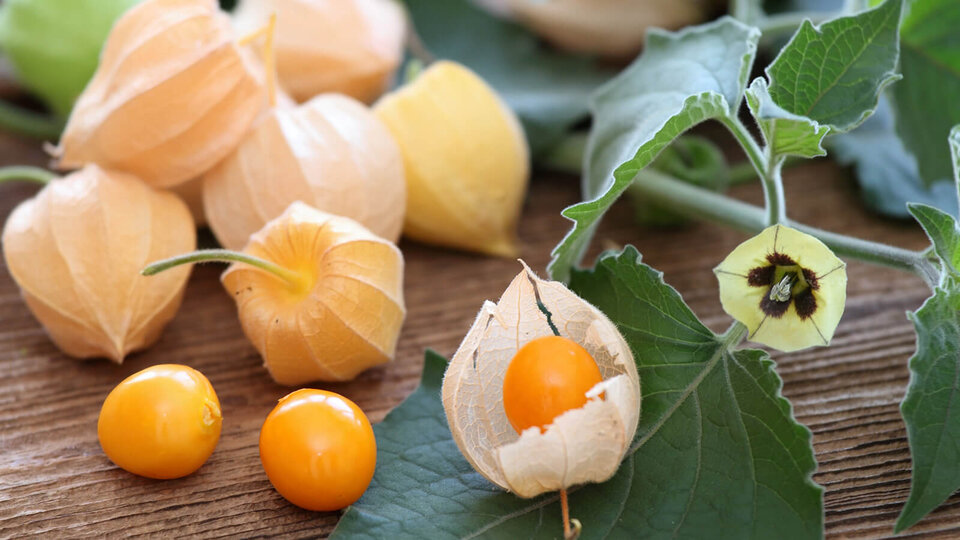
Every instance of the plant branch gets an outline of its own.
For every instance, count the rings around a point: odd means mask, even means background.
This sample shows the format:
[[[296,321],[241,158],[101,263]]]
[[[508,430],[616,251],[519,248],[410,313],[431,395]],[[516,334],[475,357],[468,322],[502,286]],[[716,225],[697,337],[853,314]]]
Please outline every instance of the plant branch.
[[[11,166],[0,168],[0,183],[16,181],[27,181],[43,185],[45,185],[57,177],[55,173],[38,167],[24,166]]]
[[[768,148],[762,149],[753,136],[737,117],[721,117],[719,120],[737,140],[762,182],[765,200],[765,207],[767,212],[766,223],[770,225],[786,222],[786,207],[782,184],[781,172],[783,164],[783,158],[772,156]]]
[[[44,140],[57,140],[64,127],[63,121],[57,118],[21,108],[0,100],[0,129],[16,134]]]
[[[185,264],[211,262],[237,262],[249,265],[269,273],[295,287],[300,287],[302,280],[297,273],[264,259],[243,253],[220,249],[210,249],[206,250],[200,250],[176,256],[149,264],[141,271],[142,275],[151,276],[171,268]]]
[[[758,233],[768,226],[767,213],[762,209],[735,199],[700,188],[654,170],[646,169],[635,174],[631,188],[640,192],[650,201],[690,218],[719,222],[750,233]],[[937,272],[923,252],[914,251],[860,239],[819,229],[787,220],[781,223],[818,238],[839,255],[882,266],[895,268],[913,273],[921,277],[931,286],[935,287]]]

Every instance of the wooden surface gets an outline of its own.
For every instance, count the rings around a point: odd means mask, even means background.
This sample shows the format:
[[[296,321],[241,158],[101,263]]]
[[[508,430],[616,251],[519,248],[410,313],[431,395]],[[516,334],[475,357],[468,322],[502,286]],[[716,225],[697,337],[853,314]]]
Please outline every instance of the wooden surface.
[[[224,537],[275,535],[312,538],[330,533],[338,515],[303,512],[288,504],[272,489],[260,467],[257,446],[259,426],[276,401],[290,390],[272,383],[238,325],[233,302],[218,285],[219,266],[196,268],[182,309],[155,346],[118,366],[106,361],[76,361],[60,355],[28,312],[6,270],[0,268],[0,537],[43,535],[54,537],[142,535]],[[929,292],[919,278],[854,262],[850,263],[847,310],[831,347],[774,356],[799,420],[813,430],[819,470],[814,479],[826,488],[826,523],[829,537],[874,538],[888,536],[909,488],[910,460],[898,405],[909,377],[906,363],[916,344],[904,311],[916,309]],[[222,437],[213,457],[196,474],[172,482],[138,478],[114,467],[101,452],[95,432],[99,407],[110,389],[125,377],[154,363],[185,363],[206,373],[221,399],[224,417]],[[405,242],[401,245],[407,261],[406,299],[409,312],[395,363],[369,371],[352,383],[323,386],[352,398],[377,422],[417,386],[425,347],[451,355],[485,299],[496,299],[519,269],[517,262],[446,251]],[[719,331],[730,322],[721,310],[712,269],[745,235],[726,229],[700,224],[681,230],[657,231],[634,226],[627,205],[621,204],[607,217],[592,250],[633,242],[706,323]],[[926,244],[917,226],[875,218],[862,210],[848,172],[822,160],[786,172],[790,216],[810,224],[911,248]],[[576,179],[538,173],[533,183],[521,227],[522,255],[536,271],[543,272],[549,252],[569,227],[558,211],[578,198]],[[960,498],[956,497],[905,535],[960,537]],[[0,136],[0,165],[45,162],[34,144]],[[36,188],[19,185],[0,186],[0,220]],[[758,185],[737,187],[735,195],[755,203],[760,198]]]

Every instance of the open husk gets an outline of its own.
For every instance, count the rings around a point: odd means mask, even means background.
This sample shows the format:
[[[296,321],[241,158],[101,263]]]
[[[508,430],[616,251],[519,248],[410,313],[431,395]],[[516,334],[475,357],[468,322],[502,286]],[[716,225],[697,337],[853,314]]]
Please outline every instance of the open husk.
[[[76,102],[57,150],[59,168],[74,169],[93,162],[105,168],[131,173],[155,187],[169,187],[199,176],[228,154],[241,139],[257,115],[267,105],[261,70],[250,53],[242,51],[234,41],[229,19],[219,8],[215,0],[147,0],[128,11],[116,22],[103,49],[100,64],[93,78]]]
[[[613,323],[598,310],[557,282],[541,280],[526,266],[503,293],[498,303],[486,302],[450,363],[443,382],[442,397],[448,423],[458,447],[474,468],[493,483],[522,497],[530,497],[584,483],[605,481],[615,473],[635,433],[640,412],[640,387],[636,366],[629,348]],[[511,426],[504,411],[502,390],[504,374],[517,351],[532,339],[553,334],[546,315],[536,304],[543,303],[559,333],[583,346],[599,365],[603,380],[586,394],[591,398],[583,407],[562,413],[543,433],[535,426],[518,435]]]
[[[236,301],[244,333],[260,353],[269,372],[277,383],[295,385],[317,380],[330,381],[349,380],[368,368],[390,361],[394,356],[397,340],[405,315],[403,295],[403,256],[396,246],[372,233],[351,219],[325,213],[296,201],[282,214],[252,236],[243,252],[276,264],[301,276],[300,282],[294,286],[263,270],[241,263],[232,264],[221,277],[223,285]]]
[[[158,339],[163,328],[174,316],[180,304],[190,271],[189,267],[177,268],[155,278],[140,276],[140,269],[148,262],[195,249],[196,242],[194,225],[187,207],[175,195],[150,188],[130,175],[102,170],[95,165],[90,165],[61,179],[54,180],[35,197],[20,204],[9,217],[3,231],[3,250],[6,263],[28,306],[60,349],[74,357],[107,357],[119,363],[129,352],[147,347]]]
[[[450,61],[437,61],[410,83],[385,96],[374,106],[374,112],[387,126],[401,148],[407,179],[407,209],[403,233],[409,238],[432,244],[503,256],[515,256],[518,252],[516,230],[526,191],[529,174],[529,149],[521,126],[515,115],[490,86],[466,67]]]
[[[293,202],[299,200],[324,211],[354,219],[379,236],[391,241],[397,241],[402,228],[406,197],[403,163],[399,148],[388,130],[364,105],[346,96],[331,94],[317,97],[298,107],[278,106],[261,120],[235,151],[204,176],[203,197],[207,220],[221,244],[230,249],[240,249],[245,245],[250,235],[278,216]]]
[[[275,42],[276,65],[281,85],[298,101],[302,102],[322,93],[334,92],[345,94],[367,103],[372,102],[387,89],[402,58],[406,19],[398,1],[390,0],[243,0],[234,16],[235,26],[243,33],[252,31],[266,23],[271,14],[277,14],[277,32]]]

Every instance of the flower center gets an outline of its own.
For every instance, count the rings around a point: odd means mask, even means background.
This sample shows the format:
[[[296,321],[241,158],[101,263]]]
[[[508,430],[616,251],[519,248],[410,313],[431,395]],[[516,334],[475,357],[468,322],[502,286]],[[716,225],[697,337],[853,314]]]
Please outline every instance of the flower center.
[[[748,285],[769,289],[761,299],[759,306],[764,313],[775,318],[779,318],[786,314],[792,302],[801,321],[809,318],[816,311],[817,303],[813,291],[818,289],[817,277],[812,271],[802,268],[789,256],[779,253],[773,253],[766,257],[768,264],[752,269],[748,276]]]

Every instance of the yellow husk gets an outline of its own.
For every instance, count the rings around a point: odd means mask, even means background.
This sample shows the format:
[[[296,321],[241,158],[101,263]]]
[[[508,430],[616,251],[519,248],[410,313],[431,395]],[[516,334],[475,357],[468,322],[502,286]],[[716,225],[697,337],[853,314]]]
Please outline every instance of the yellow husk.
[[[403,163],[399,148],[387,129],[365,106],[346,96],[331,94],[317,97],[298,107],[277,107],[256,125],[235,151],[204,176],[203,199],[208,222],[222,245],[230,249],[241,249],[251,235],[280,214],[294,201],[302,201],[324,211],[352,218],[383,238],[396,242],[402,227],[406,196]]]
[[[263,25],[272,13],[277,13],[276,62],[280,83],[296,100],[302,102],[322,93],[334,92],[345,94],[367,103],[372,102],[387,89],[402,58],[406,22],[402,7],[392,0],[243,0],[234,16],[235,25],[240,32],[249,32]]]
[[[452,62],[440,61],[433,64],[412,82],[381,99],[374,108],[374,112],[389,128],[401,148],[407,177],[407,207],[404,233],[407,237],[428,243],[502,256],[513,256],[518,253],[516,230],[529,178],[529,152],[522,129],[515,115],[486,83],[467,68]]]
[[[222,276],[223,285],[237,303],[241,324],[247,337],[260,353],[272,377],[280,384],[296,385],[318,380],[329,381],[350,380],[366,369],[390,361],[394,356],[397,340],[405,315],[403,295],[403,258],[399,250],[391,243],[377,236],[350,219],[325,213],[297,201],[252,237],[243,252],[265,259],[299,274],[303,278],[295,287],[265,271],[243,264],[232,264]]]
[[[708,0],[586,0],[501,0],[507,11],[552,43],[564,49],[622,59],[632,58],[642,47],[647,28],[654,27],[676,29],[703,21],[708,14]]]
[[[509,285],[497,304],[487,301],[450,363],[443,382],[442,397],[449,426],[458,447],[474,468],[493,483],[522,497],[530,497],[584,483],[605,481],[615,473],[635,433],[640,412],[640,387],[636,366],[629,348],[611,321],[595,308],[572,293],[560,283],[541,280],[527,267]],[[535,426],[518,435],[511,426],[503,409],[503,377],[513,357],[522,346],[536,338],[553,334],[546,317],[537,305],[538,298],[544,304],[560,334],[582,345],[597,362],[604,380],[586,394],[603,397],[560,415],[542,434]]]
[[[196,237],[193,222],[186,206],[175,195],[150,188],[132,176],[103,170],[94,164],[52,182],[35,197],[20,204],[9,217],[3,231],[3,250],[7,265],[28,306],[58,347],[68,355],[76,357],[108,357],[119,364],[128,353],[151,345],[178,310],[190,271],[189,267],[176,268],[153,278],[142,277],[139,272],[147,263],[196,249]]]
[[[57,152],[61,169],[74,169],[90,163],[131,174],[156,187],[170,187],[199,176],[227,155],[241,139],[257,115],[267,105],[260,72],[251,54],[240,50],[234,41],[228,17],[220,11],[215,0],[147,0],[125,13],[115,24],[104,47],[98,69],[73,109]]]

